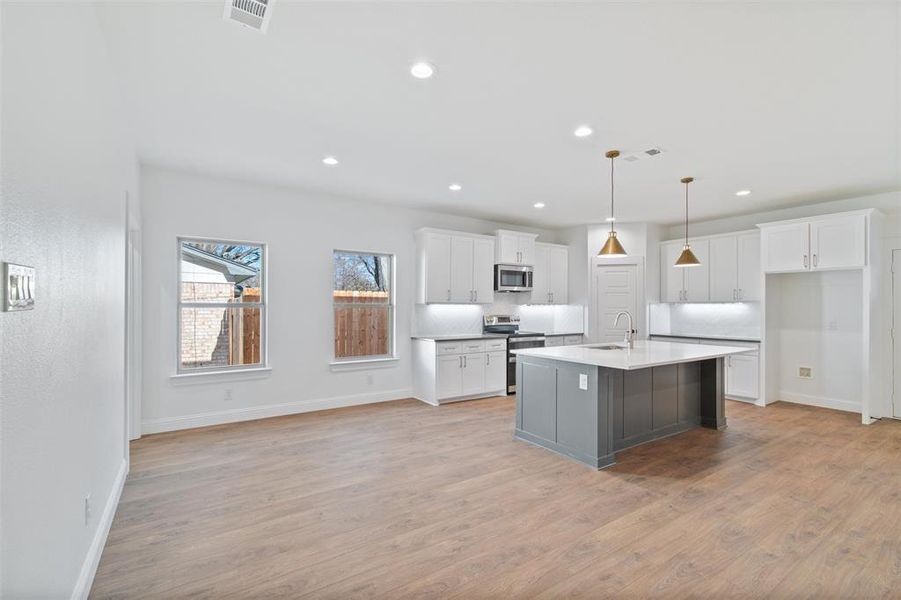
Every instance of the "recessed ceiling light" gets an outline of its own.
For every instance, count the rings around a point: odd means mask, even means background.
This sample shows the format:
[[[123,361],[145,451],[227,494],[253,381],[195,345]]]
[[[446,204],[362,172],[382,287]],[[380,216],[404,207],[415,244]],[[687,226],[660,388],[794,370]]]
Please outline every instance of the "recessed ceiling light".
[[[545,203],[541,202],[538,202],[533,205],[535,209],[540,209],[545,207]]]
[[[453,183],[448,186],[448,190],[455,191],[460,191],[462,190],[462,186],[457,183]]]
[[[338,165],[339,161],[333,156],[327,156],[322,159],[323,164],[327,165],[328,166],[334,166]]]
[[[607,222],[614,222],[616,221],[615,217],[608,217],[604,220]]]
[[[424,61],[420,61],[413,64],[410,69],[410,72],[412,76],[418,79],[427,79],[433,76],[435,69],[433,65]]]
[[[746,190],[740,190],[735,193],[736,196],[746,196],[750,194],[751,194],[751,190],[744,189]]]
[[[574,135],[581,138],[590,136],[593,132],[592,128],[586,125],[578,126],[574,131]]]

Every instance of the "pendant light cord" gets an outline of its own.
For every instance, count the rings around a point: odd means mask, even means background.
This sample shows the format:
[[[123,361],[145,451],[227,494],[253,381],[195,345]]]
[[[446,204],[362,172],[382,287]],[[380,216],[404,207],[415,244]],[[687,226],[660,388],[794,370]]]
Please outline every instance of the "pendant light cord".
[[[686,247],[688,244],[688,188],[689,184],[687,181],[685,184],[685,241]]]
[[[615,158],[611,157],[610,183],[611,189],[611,232],[615,232],[614,209],[614,164]]]

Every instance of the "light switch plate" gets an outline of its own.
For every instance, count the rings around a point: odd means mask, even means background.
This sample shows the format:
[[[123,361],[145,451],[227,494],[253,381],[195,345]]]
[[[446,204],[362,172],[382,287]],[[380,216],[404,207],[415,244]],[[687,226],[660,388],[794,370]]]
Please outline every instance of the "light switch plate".
[[[579,374],[579,389],[583,390],[587,390],[588,388],[588,375],[586,374]]]
[[[35,296],[35,268],[11,263],[4,263],[3,273],[4,307],[6,311],[34,310]]]

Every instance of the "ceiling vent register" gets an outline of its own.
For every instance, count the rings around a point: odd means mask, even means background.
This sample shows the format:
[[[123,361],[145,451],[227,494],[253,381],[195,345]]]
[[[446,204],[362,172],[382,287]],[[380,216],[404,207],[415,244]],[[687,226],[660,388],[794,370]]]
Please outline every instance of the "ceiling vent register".
[[[265,33],[270,20],[273,0],[225,0],[224,19],[232,21],[244,26]]]

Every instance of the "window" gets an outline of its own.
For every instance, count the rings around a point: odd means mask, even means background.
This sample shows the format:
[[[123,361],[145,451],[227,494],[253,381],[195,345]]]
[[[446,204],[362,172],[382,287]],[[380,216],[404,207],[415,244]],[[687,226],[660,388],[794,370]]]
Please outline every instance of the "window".
[[[182,373],[227,370],[266,365],[265,322],[266,318],[265,275],[266,250],[262,244],[196,239],[179,239],[178,354],[178,371]]]
[[[336,361],[392,358],[394,351],[394,286],[393,275],[394,259],[392,255],[357,252],[335,251],[333,255],[334,283],[332,295],[334,316],[334,356]]]

